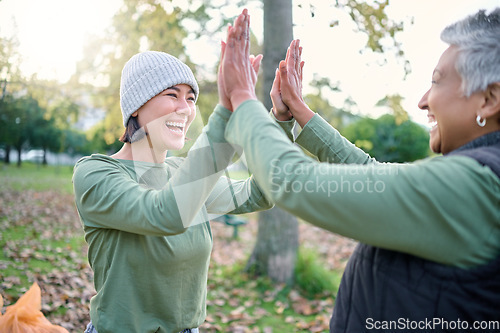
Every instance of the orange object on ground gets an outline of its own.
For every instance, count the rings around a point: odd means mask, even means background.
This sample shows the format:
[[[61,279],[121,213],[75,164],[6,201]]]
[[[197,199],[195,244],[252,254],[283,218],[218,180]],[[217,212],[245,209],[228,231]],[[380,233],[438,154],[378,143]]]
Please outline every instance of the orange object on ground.
[[[15,304],[7,307],[3,316],[0,312],[0,332],[5,333],[70,333],[64,328],[57,325],[53,325],[46,319],[41,311],[41,291],[36,281],[25,294],[21,296]],[[0,296],[0,311],[3,306],[3,300]]]

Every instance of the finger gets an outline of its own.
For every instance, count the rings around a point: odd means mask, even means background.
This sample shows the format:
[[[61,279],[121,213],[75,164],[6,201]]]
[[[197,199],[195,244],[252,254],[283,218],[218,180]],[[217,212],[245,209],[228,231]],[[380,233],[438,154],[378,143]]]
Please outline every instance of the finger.
[[[226,43],[223,41],[221,41],[221,50],[220,61],[222,64],[222,60],[223,61],[226,48]]]
[[[263,57],[263,55],[262,54],[258,54],[252,61],[252,66],[256,74],[258,74]]]
[[[287,64],[285,61],[281,60],[279,64],[280,80],[281,85],[283,85],[283,83],[287,83],[288,81]]]
[[[281,77],[278,67],[276,70],[276,78],[278,90],[281,90]]]
[[[293,40],[290,45],[288,52],[289,52],[288,56],[287,65],[287,69],[289,72],[295,70],[296,64],[296,57],[295,53],[296,45],[296,40]]]
[[[285,60],[288,64],[288,62],[290,58],[290,51],[292,47],[293,43],[293,40],[292,40],[288,48],[287,47],[286,57],[285,55]]]
[[[233,46],[234,48],[234,29],[232,25],[230,24],[228,24],[227,30],[227,34],[226,41],[227,45],[232,48]]]
[[[275,72],[275,77],[273,81],[272,87],[270,92],[270,96],[273,97],[274,97],[279,95],[280,85],[280,80],[279,69],[277,68]]]
[[[245,54],[250,54],[250,16],[247,14],[246,13],[244,23],[245,23],[243,31],[243,35],[245,46]]]
[[[234,25],[235,27],[240,24],[244,17],[244,11],[238,15],[234,21]]]
[[[243,18],[243,12],[242,14],[238,15],[234,21],[233,24],[233,31],[235,35],[235,39],[238,40],[240,39],[240,35],[241,33],[240,28]]]
[[[240,39],[244,38],[245,27],[247,24],[248,17],[248,13],[247,9],[244,9],[241,14],[237,17],[234,23],[234,25],[237,29],[236,34],[237,40],[242,40]]]
[[[226,43],[223,41],[221,41],[221,51],[220,55],[219,70],[218,69],[219,75],[222,73],[222,65],[224,60],[224,56],[226,47]]]
[[[300,69],[300,80],[302,83],[303,75],[303,71],[304,63],[306,62],[302,61],[301,60]]]
[[[300,40],[297,39],[295,44],[294,51],[295,69],[298,74],[300,70],[300,49],[299,44],[300,46]]]

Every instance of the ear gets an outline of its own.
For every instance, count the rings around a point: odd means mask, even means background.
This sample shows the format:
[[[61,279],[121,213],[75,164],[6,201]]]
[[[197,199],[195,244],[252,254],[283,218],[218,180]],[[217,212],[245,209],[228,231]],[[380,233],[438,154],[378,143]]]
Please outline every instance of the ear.
[[[137,117],[138,113],[138,111],[136,111],[130,115],[133,117]]]
[[[500,115],[500,82],[496,82],[489,85],[485,92],[485,101],[481,109],[481,118],[489,118],[496,115]]]

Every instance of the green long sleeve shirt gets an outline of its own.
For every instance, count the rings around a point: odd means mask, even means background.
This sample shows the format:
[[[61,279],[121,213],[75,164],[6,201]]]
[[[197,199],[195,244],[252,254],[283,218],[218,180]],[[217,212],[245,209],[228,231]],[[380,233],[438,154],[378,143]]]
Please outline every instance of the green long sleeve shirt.
[[[407,253],[440,263],[464,268],[486,263],[500,255],[500,180],[489,168],[468,157],[460,156],[440,156],[406,164],[386,164],[377,162],[344,138],[318,115],[314,116],[302,130],[296,142],[318,157],[319,161],[306,156],[300,148],[292,145],[284,130],[268,116],[267,111],[259,101],[250,100],[241,104],[231,117],[226,130],[226,140],[242,147],[249,167],[264,193],[278,206],[317,226],[373,246]]]
[[[88,258],[94,273],[94,283],[97,293],[91,300],[90,311],[91,320],[99,333],[115,332],[178,332],[184,329],[197,327],[204,321],[206,314],[206,285],[212,241],[209,219],[229,212],[235,214],[270,208],[271,204],[262,194],[253,178],[237,182],[222,176],[235,150],[224,140],[224,131],[231,112],[218,105],[212,114],[206,127],[185,158],[168,157],[164,163],[158,164],[116,159],[103,155],[94,155],[82,159],[76,164],[73,179],[76,205],[85,231],[85,238],[89,245]]]

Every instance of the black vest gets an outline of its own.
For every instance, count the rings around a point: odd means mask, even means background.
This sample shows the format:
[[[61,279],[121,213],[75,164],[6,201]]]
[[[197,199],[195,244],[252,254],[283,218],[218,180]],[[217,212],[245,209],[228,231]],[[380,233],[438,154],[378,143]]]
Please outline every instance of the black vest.
[[[500,332],[500,255],[490,263],[469,269],[451,267],[403,253],[379,248],[364,244],[359,244],[352,255],[343,275],[330,325],[330,332],[336,333],[351,332],[355,333],[364,332]],[[447,156],[458,155],[468,156],[489,167],[500,179],[500,132],[494,132],[478,139],[448,154]],[[473,325],[483,325],[474,330]]]

